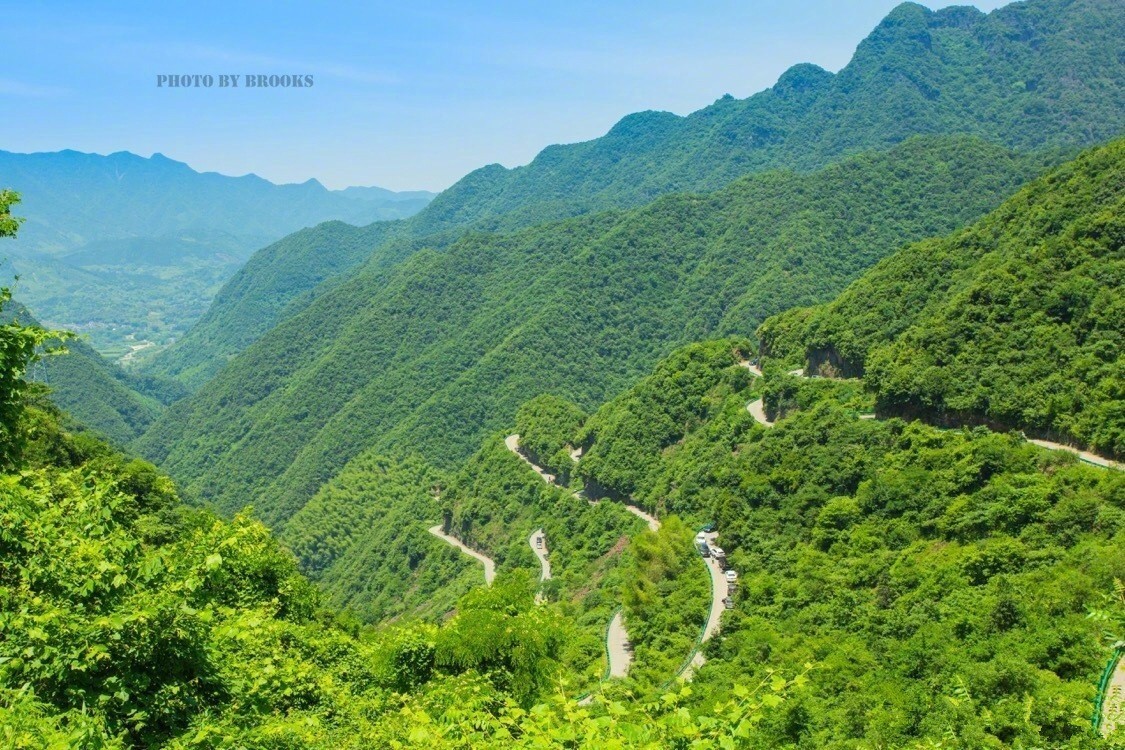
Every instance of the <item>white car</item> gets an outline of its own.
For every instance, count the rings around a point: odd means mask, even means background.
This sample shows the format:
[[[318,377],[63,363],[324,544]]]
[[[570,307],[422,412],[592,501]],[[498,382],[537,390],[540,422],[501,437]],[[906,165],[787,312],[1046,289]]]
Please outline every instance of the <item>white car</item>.
[[[737,582],[737,572],[733,570],[729,570],[725,572],[725,577],[728,584]]]

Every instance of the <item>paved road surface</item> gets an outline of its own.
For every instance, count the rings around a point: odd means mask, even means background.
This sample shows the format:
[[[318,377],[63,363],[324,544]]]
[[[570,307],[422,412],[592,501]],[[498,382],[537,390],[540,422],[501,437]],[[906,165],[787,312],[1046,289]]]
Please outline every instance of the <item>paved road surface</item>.
[[[739,365],[747,369],[754,375],[758,377],[763,377],[763,374],[760,368],[756,365],[751,364],[748,360],[744,360],[739,363]]]
[[[1122,470],[1125,466],[1121,463],[1072,446],[1051,441],[1036,439],[1028,439],[1028,442],[1049,450],[1065,451],[1074,454],[1087,463],[1101,467]],[[762,399],[758,399],[747,404],[747,410],[759,424],[771,428],[775,424],[767,418]],[[751,365],[747,362],[740,363],[756,375],[761,376],[761,370]],[[803,377],[803,370],[797,369],[787,374]],[[875,419],[877,415],[871,414],[862,414],[859,419]]]
[[[653,516],[647,513],[636,506],[626,504],[625,507],[629,512],[645,521],[651,531],[655,532],[659,530],[660,526],[660,521]]]
[[[617,611],[608,628],[606,644],[609,662],[610,677],[621,677],[626,675],[632,660],[632,655],[621,611]],[[708,619],[701,640],[706,641],[718,632],[722,614],[725,608],[723,601],[727,596],[728,591],[726,581],[721,568],[713,558],[706,558],[711,581],[711,602]],[[539,560],[542,568],[541,581],[550,578],[550,570],[545,543],[541,549],[535,542],[537,536],[542,534],[542,528],[532,533],[528,541]],[[508,435],[505,441],[507,448],[518,455],[527,463],[548,483],[554,483],[554,477],[535,465],[519,451],[519,434]],[[660,520],[636,506],[626,504],[625,508],[631,513],[645,521],[651,531],[656,532],[660,527]],[[691,662],[680,675],[684,679],[690,679],[693,673],[703,662],[702,652],[697,651]],[[710,533],[707,537],[709,543],[713,543],[718,534]],[[752,372],[756,369],[745,363]]]
[[[493,560],[483,554],[471,549],[458,539],[449,535],[444,533],[441,523],[429,529],[430,533],[449,544],[482,563],[484,567],[484,576],[486,585],[491,585],[495,577],[495,565]]]
[[[624,624],[622,610],[618,610],[611,620],[607,633],[607,648],[609,664],[609,678],[622,678],[627,675],[632,661],[632,650]]]
[[[707,566],[711,584],[711,605],[708,618],[703,630],[700,643],[705,643],[720,631],[722,613],[726,610],[723,601],[727,596],[729,592],[723,569],[713,557],[703,558]],[[701,649],[696,651],[692,659],[678,677],[686,681],[691,680],[695,671],[706,661]],[[709,545],[713,547],[718,533],[712,532],[705,535]]]
[[[1108,736],[1116,727],[1125,725],[1125,666],[1120,660],[1118,666],[1107,688],[1106,696],[1103,705],[1101,730],[1102,734]]]
[[[1111,460],[1090,452],[1079,449],[1075,447],[1050,441],[1035,439],[1028,439],[1028,442],[1050,450],[1056,450],[1068,452],[1077,455],[1083,460],[1089,463],[1105,468],[1121,469],[1125,468],[1121,463]]]
[[[619,610],[608,626],[606,644],[609,662],[610,677],[622,677],[626,675],[632,660],[632,654],[622,615]],[[548,483],[554,483],[555,477],[533,463],[519,450],[519,434],[511,434],[505,440],[505,444],[508,449],[517,455],[530,466]],[[539,559],[541,566],[541,581],[551,577],[545,541],[542,550],[535,545],[536,536],[542,533],[542,528],[530,535],[529,543]],[[645,521],[649,528],[655,532],[660,528],[659,520],[634,505],[625,505],[626,510]],[[580,449],[571,453],[572,458],[577,459],[581,454]]]
[[[773,427],[775,423],[769,420],[764,410],[764,404],[763,399],[759,398],[747,404],[747,410],[758,423],[766,427]]]
[[[702,638],[704,643],[719,631],[721,616],[725,608],[723,602],[729,592],[723,570],[714,557],[704,558],[708,566],[712,582],[712,597],[710,613]],[[718,535],[714,531],[706,535],[709,546],[715,546],[714,542]]]
[[[526,463],[533,468],[536,473],[547,483],[552,483],[555,479],[554,475],[548,473],[538,466],[533,463],[520,451],[519,444],[519,434],[511,434],[505,440],[505,444],[508,449],[519,457]]]
[[[540,582],[551,579],[551,567],[547,555],[548,551],[543,530],[539,528],[532,533],[528,540],[529,545],[539,561],[541,568]],[[541,543],[537,544],[537,539],[542,540]]]

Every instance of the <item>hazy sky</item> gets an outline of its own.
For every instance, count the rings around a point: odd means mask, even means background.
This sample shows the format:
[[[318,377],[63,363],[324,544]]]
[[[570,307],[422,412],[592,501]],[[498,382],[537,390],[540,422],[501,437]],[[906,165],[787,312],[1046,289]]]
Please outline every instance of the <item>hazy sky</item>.
[[[4,63],[0,71],[0,150],[163,153],[199,169],[234,174],[253,172],[277,182],[293,182],[315,177],[330,187],[369,183],[397,189],[443,189],[472,169],[495,161],[510,167],[526,163],[545,145],[596,138],[625,114],[650,108],[688,114],[727,93],[741,98],[767,87],[792,63],[812,62],[834,71],[845,65],[857,44],[897,2],[890,0],[755,0],[504,2],[245,2],[200,0],[175,5],[146,2],[84,2],[5,3],[2,10]],[[157,74],[313,74],[313,88],[265,89],[156,88]],[[1007,3],[998,0],[972,2],[986,12]],[[933,9],[950,3],[927,1]]]

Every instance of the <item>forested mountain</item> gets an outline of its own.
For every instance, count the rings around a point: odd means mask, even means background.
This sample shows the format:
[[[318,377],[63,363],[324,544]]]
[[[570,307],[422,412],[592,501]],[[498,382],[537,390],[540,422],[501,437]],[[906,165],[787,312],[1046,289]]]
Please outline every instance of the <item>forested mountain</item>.
[[[642,702],[605,700],[584,708],[559,690],[570,669],[567,644],[576,625],[563,606],[536,603],[530,578],[512,573],[459,599],[456,614],[440,626],[418,623],[369,629],[320,608],[316,590],[299,574],[293,558],[260,524],[242,515],[228,522],[179,503],[171,482],[147,463],[124,456],[87,435],[68,434],[55,411],[31,400],[24,372],[47,332],[11,322],[0,326],[0,734],[6,747],[123,750],[127,748],[294,748],[325,749],[423,746],[435,748],[539,748],[580,738],[586,747],[620,746],[625,742],[665,747],[691,740],[712,743],[772,711],[798,682],[786,680],[691,718],[677,711],[678,694]]]
[[[528,167],[476,171],[415,217],[357,227],[336,220],[290,234],[255,254],[192,333],[153,364],[178,379],[143,378],[104,359],[81,339],[42,329],[0,284],[0,746],[17,750],[366,750],[370,748],[644,750],[1121,750],[1125,731],[1125,470],[1074,446],[1125,459],[1125,11],[1105,0],[1028,0],[991,13],[900,5],[836,75],[802,65],[750,100],[725,99],[686,118],[653,113],[630,116],[600,140],[546,150]],[[145,234],[150,217],[124,217],[134,236],[92,241],[57,262],[210,267],[246,190],[377,208],[393,198],[376,188],[277,187],[242,177],[210,220],[188,209],[173,243]],[[93,185],[113,159],[131,175],[156,170],[233,188],[170,162],[115,155],[87,160]],[[0,190],[0,243],[16,233],[11,191]]]
[[[313,290],[326,291],[317,286],[333,277],[338,278],[364,261],[397,227],[398,222],[376,222],[360,228],[336,220],[298,231],[255,253],[217,293],[206,312],[181,339],[142,366],[145,371],[167,377],[174,377],[193,390],[207,382],[235,355],[245,349],[280,320],[295,314],[313,299]]]
[[[254,175],[236,177],[197,172],[158,153],[148,159],[124,151],[106,156],[69,151],[28,154],[0,152],[0,184],[20,191],[27,220],[18,239],[5,245],[8,275],[19,274],[18,296],[45,322],[89,333],[94,345],[118,357],[133,343],[163,344],[186,331],[206,309],[216,291],[255,250],[293,231],[331,219],[363,224],[409,216],[422,208],[433,195],[419,192],[399,194],[374,188],[331,192],[314,180],[298,185],[276,185]]]
[[[494,560],[500,577],[518,570],[538,576],[539,567],[527,540],[533,531],[543,528],[549,541],[553,578],[540,588],[546,600],[563,603],[574,620],[567,644],[559,655],[577,692],[593,687],[605,672],[604,629],[621,600],[618,590],[633,563],[626,549],[629,538],[644,526],[618,504],[592,504],[545,483],[505,446],[501,436],[493,436],[461,469],[446,476],[421,471],[418,460],[393,461],[370,453],[356,459],[312,499],[279,533],[334,608],[346,609],[367,623],[411,617],[440,618],[472,587],[482,584],[481,566],[452,548],[436,541],[427,529],[448,519],[453,533]],[[668,670],[659,672],[658,684],[667,678]],[[703,613],[705,603],[701,598],[695,610]],[[698,582],[704,571],[693,567]]]
[[[809,175],[781,172],[745,178],[714,194],[669,196],[639,210],[606,212],[508,234],[471,233],[441,252],[418,252],[392,270],[355,275],[256,342],[201,391],[172,407],[137,444],[144,454],[162,463],[192,495],[230,512],[251,501],[270,522],[282,522],[303,505],[349,458],[368,448],[391,454],[409,450],[442,462],[466,457],[481,438],[511,420],[519,403],[546,389],[589,407],[624,387],[675,345],[717,333],[750,332],[769,315],[793,305],[828,299],[865,268],[905,241],[947,232],[987,212],[1039,168],[1037,162],[970,138],[914,139],[886,153],[860,156]]]
[[[851,62],[835,75],[809,64],[793,66],[772,88],[741,101],[728,96],[685,118],[664,112],[641,112],[622,119],[606,136],[588,142],[547,148],[529,165],[508,171],[495,164],[474,172],[435,199],[417,221],[436,228],[464,220],[466,214],[492,228],[511,227],[613,206],[642,204],[665,192],[713,190],[748,172],[780,167],[808,170],[820,167],[848,153],[885,147],[920,133],[969,133],[1022,150],[1105,141],[1125,130],[1125,72],[1121,60],[1125,21],[1115,0],[1031,0],[1006,6],[987,14],[966,5],[933,11],[914,3],[902,3],[859,45]]]
[[[909,2],[898,7],[860,44],[851,62],[836,75],[807,64],[794,66],[771,88],[741,101],[728,96],[684,118],[665,112],[644,112],[626,116],[606,136],[583,143],[547,147],[528,165],[509,170],[494,164],[468,174],[415,217],[390,230],[396,241],[387,246],[385,230],[327,228],[304,233],[267,251],[226,287],[200,327],[153,365],[152,373],[182,377],[194,387],[267,329],[304,305],[316,282],[359,266],[366,257],[382,268],[424,244],[441,249],[461,229],[512,231],[547,221],[614,208],[638,206],[670,192],[714,190],[743,175],[778,168],[810,171],[855,152],[887,148],[917,134],[969,133],[1019,150],[1090,145],[1114,137],[1125,129],[1125,67],[1122,62],[1125,22],[1115,0],[1028,0],[986,14],[967,6],[933,11]]]
[[[864,375],[880,413],[921,416],[949,423],[980,422],[1088,446],[1107,455],[1125,456],[1125,270],[1125,139],[1092,151],[1028,186],[981,222],[945,238],[924,241],[893,254],[858,280],[833,302],[811,310],[793,310],[763,324],[765,352],[781,359],[804,359],[810,371],[831,375]]]
[[[599,409],[569,441],[586,449],[575,470],[607,492],[626,493],[656,512],[714,524],[730,564],[740,573],[735,609],[724,614],[721,634],[704,648],[708,661],[692,683],[697,708],[730,695],[733,680],[812,665],[808,688],[762,726],[762,747],[1100,747],[1088,728],[1096,683],[1121,629],[1096,618],[1125,569],[1122,547],[1125,473],[1084,466],[1071,454],[1043,451],[1013,434],[994,434],[983,428],[944,431],[899,419],[861,419],[862,385],[854,381],[794,379],[798,409],[770,430],[756,423],[745,407],[763,388],[737,360],[738,341],[691,346],[663,362],[653,374]],[[627,622],[667,620],[676,613],[657,608],[646,612],[626,606]]]

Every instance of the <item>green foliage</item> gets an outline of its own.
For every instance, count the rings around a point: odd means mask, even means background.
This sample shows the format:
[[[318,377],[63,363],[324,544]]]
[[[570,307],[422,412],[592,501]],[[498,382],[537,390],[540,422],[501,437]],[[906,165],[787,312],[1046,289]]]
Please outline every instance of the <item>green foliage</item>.
[[[788,305],[828,299],[863,269],[907,240],[950,230],[990,209],[1035,169],[1028,160],[972,139],[913,140],[884,155],[861,155],[812,175],[775,173],[742,180],[715,194],[670,196],[635,211],[604,213],[505,235],[471,234],[438,252],[419,251],[390,271],[361,273],[343,282],[260,339],[192,397],[172,406],[135,446],[172,473],[191,496],[231,513],[251,500],[269,523],[283,523],[351,458],[368,449],[386,456],[416,451],[432,462],[450,463],[467,457],[489,433],[511,427],[520,404],[545,391],[589,409],[626,388],[675,347],[710,336],[746,332]]]
[[[151,391],[169,400],[181,394],[175,387],[163,388],[151,379],[132,378],[102,359],[93,349],[70,335],[56,332],[48,336],[24,307],[14,301],[6,288],[0,295],[0,318],[6,324],[0,337],[4,340],[5,356],[16,368],[8,371],[8,389],[14,386],[13,376],[22,383],[25,373],[32,380],[50,384],[56,404],[74,414],[81,423],[97,430],[120,445],[137,437],[149,424],[160,410],[160,403],[141,391]],[[10,206],[20,200],[17,193],[3,190],[0,194],[0,237],[13,236],[22,220],[10,217]],[[59,358],[41,358],[45,344],[53,339],[54,352],[71,355]],[[23,389],[22,385],[12,391],[8,403],[19,404]],[[18,416],[7,413],[0,424],[18,424]],[[70,345],[65,351],[57,345],[64,341]]]
[[[5,747],[14,750],[123,750],[126,746],[119,738],[111,736],[101,721],[84,711],[75,710],[60,712],[35,700],[34,695],[25,690],[0,689],[0,737]]]
[[[108,362],[83,340],[72,338],[66,342],[65,356],[50,357],[37,361],[29,370],[30,379],[45,386],[52,401],[79,425],[97,432],[117,445],[123,446],[140,435],[157,417],[167,402],[184,394],[178,383],[137,377]],[[18,319],[31,323],[33,319],[23,311],[15,313]]]
[[[662,685],[676,676],[695,647],[710,610],[710,578],[693,543],[695,531],[675,516],[663,518],[659,532],[646,531],[633,538],[630,550],[632,562],[626,572],[623,601],[630,639],[635,645],[635,661],[630,670],[630,679],[642,685]]]
[[[566,399],[548,394],[543,394],[532,399],[519,408],[515,416],[516,432],[520,437],[519,446],[534,463],[549,470],[562,484],[566,484],[573,467],[573,460],[570,453],[572,443],[586,418],[585,412],[579,407]]]
[[[366,623],[408,615],[436,618],[453,609],[458,597],[482,580],[479,566],[426,531],[441,520],[441,508],[433,493],[447,483],[442,475],[415,458],[396,461],[371,453],[355,458],[279,531],[281,540],[290,546],[306,573],[318,583],[327,604],[338,610],[348,609]]]
[[[694,717],[681,711],[687,692],[644,704],[603,699],[585,709],[563,695],[560,679],[569,627],[555,606],[536,606],[532,575],[515,571],[502,574],[492,588],[478,588],[459,601],[456,615],[442,626],[408,625],[353,635],[355,626],[315,612],[316,598],[294,562],[261,525],[242,515],[228,523],[178,505],[170,482],[145,463],[126,458],[88,436],[66,434],[51,413],[31,409],[29,459],[20,472],[0,476],[0,741],[12,748],[345,748],[429,746],[441,748],[576,746],[716,747],[725,734],[742,738],[734,747],[748,747],[764,712],[779,704],[795,683],[780,680]],[[419,467],[384,464],[383,469],[410,473]]]
[[[641,204],[664,192],[713,190],[745,174],[773,168],[817,169],[845,155],[895,144],[917,134],[966,133],[1027,150],[1052,145],[1087,145],[1118,136],[1123,124],[1121,91],[1125,81],[1118,56],[1124,23],[1111,0],[1070,3],[1059,0],[1034,0],[985,14],[960,7],[931,11],[918,4],[904,3],[889,14],[858,47],[851,61],[835,75],[808,63],[792,67],[770,88],[741,101],[728,95],[687,117],[652,111],[628,115],[601,138],[573,145],[549,147],[527,166],[509,171],[494,165],[475,171],[434,200],[417,220],[431,225],[484,216],[492,227],[510,228],[606,207]]]
[[[378,222],[359,228],[340,221],[331,221],[297,231],[254,253],[244,265],[232,270],[226,283],[212,293],[209,305],[196,316],[197,320],[179,339],[142,364],[143,372],[176,379],[195,391],[217,373],[230,358],[250,345],[281,320],[297,313],[311,302],[314,296],[331,288],[330,279],[343,276],[369,258],[373,252],[398,230],[398,222]],[[388,248],[380,255],[389,264],[402,258]]]
[[[858,48],[852,61],[835,76],[809,63],[792,67],[770,88],[742,101],[727,96],[684,118],[660,111],[629,114],[600,139],[545,148],[530,164],[510,171],[496,164],[478,169],[441,194],[420,214],[392,227],[356,229],[331,226],[303,232],[259,253],[219,294],[203,322],[153,365],[153,373],[179,376],[196,388],[268,329],[304,309],[310,300],[333,288],[370,256],[369,266],[382,270],[420,248],[444,247],[467,231],[514,231],[550,221],[617,208],[639,207],[668,192],[714,191],[739,178],[773,169],[815,170],[861,151],[886,149],[917,135],[969,134],[1022,150],[1090,145],[1118,135],[1123,127],[1123,77],[1116,42],[1125,32],[1112,0],[1034,0],[985,15],[958,7],[932,12],[918,5],[906,4],[887,17]],[[913,204],[916,213],[928,211],[926,188],[897,191],[898,200]],[[868,229],[877,235],[881,221],[871,221]],[[787,259],[799,271],[799,252]],[[817,231],[815,215],[804,228]],[[858,179],[847,190],[865,185]]]
[[[494,683],[526,707],[548,690],[557,674],[559,653],[562,647],[564,634],[557,616],[550,609],[535,606],[533,577],[525,573],[514,573],[498,578],[491,587],[476,588],[461,600],[456,617],[438,633],[433,659],[437,666],[473,671],[493,678]]]
[[[227,522],[180,505],[170,481],[145,462],[128,458],[87,434],[70,435],[53,410],[28,406],[19,372],[47,332],[10,323],[9,333],[35,341],[2,350],[9,372],[6,432],[26,447],[19,470],[0,474],[0,736],[11,748],[406,747],[422,742],[435,747],[603,746],[603,742],[641,746],[717,746],[725,732],[742,740],[722,747],[749,746],[765,708],[779,705],[791,684],[783,679],[717,707],[714,717],[687,715],[677,705],[687,692],[658,704],[639,705],[608,701],[586,710],[556,692],[574,654],[571,620],[562,606],[537,604],[533,573],[505,571],[491,588],[478,588],[460,599],[456,615],[441,627],[416,625],[360,633],[354,622],[319,612],[316,592],[298,571],[296,561],[261,524],[242,514]],[[388,511],[410,511],[438,475],[417,461],[392,462],[371,457],[323,494],[321,506],[340,515],[311,516],[291,532],[311,568],[327,572],[364,542],[362,525],[385,525]],[[558,506],[545,523],[559,536],[608,542],[628,516],[613,504],[593,506],[546,485],[497,440],[508,464]],[[471,489],[493,504],[503,499],[470,466],[453,482],[452,503]],[[563,579],[591,564],[592,555],[564,544]],[[353,492],[371,493],[367,503],[352,508]],[[559,507],[564,497],[586,512]]]
[[[782,372],[771,367],[771,372],[762,390],[765,409],[767,416],[773,419],[779,418],[798,409],[809,408],[826,398],[830,398],[861,413],[870,414],[874,411],[874,398],[866,389],[864,383],[857,379],[848,379],[844,380],[817,378],[810,379]]]
[[[720,401],[716,396],[716,391],[743,390],[752,378],[749,371],[737,365],[746,358],[749,345],[745,340],[719,340],[686,346],[660,362],[654,373],[598,410],[587,422],[578,438],[585,450],[577,472],[597,491],[623,497],[647,490],[649,469],[654,457],[681,438],[700,423]]]
[[[11,206],[16,203],[20,202],[20,197],[18,193],[8,189],[2,189],[0,192],[0,238],[7,237],[14,237],[17,233],[19,225],[25,220],[20,217],[13,217],[11,214]]]
[[[879,264],[829,305],[767,321],[761,331],[768,352],[790,359],[793,349],[802,348],[812,367],[828,373],[865,374],[880,412],[928,416],[944,422],[980,422],[1026,429],[1029,433],[1086,445],[1110,455],[1125,456],[1125,372],[1121,354],[1125,340],[1125,308],[1120,289],[1125,288],[1125,140],[1091,151],[1032,184],[980,222],[945,239],[927,241],[908,247]]]
[[[593,503],[545,483],[525,462],[508,450],[499,436],[492,437],[457,473],[442,496],[443,511],[450,520],[450,532],[494,559],[500,571],[519,569],[537,577],[541,570],[527,540],[536,529],[543,528],[553,578],[539,588],[549,601],[558,603],[560,613],[568,619],[570,628],[561,659],[575,683],[575,692],[594,685],[605,673],[604,640],[606,626],[620,602],[629,535],[642,527],[640,522],[617,503]]]
[[[16,319],[0,324],[0,470],[10,470],[18,464],[24,445],[24,413],[30,384],[27,379],[28,368],[39,359],[44,343],[66,335],[43,329],[36,325],[23,325]],[[4,315],[4,308],[11,303],[10,290],[0,287],[0,315]]]
[[[1013,436],[974,431],[941,431],[917,423],[857,419],[858,382],[782,379],[796,410],[768,431],[755,424],[744,408],[754,389],[714,388],[715,404],[671,445],[656,445],[638,462],[646,479],[637,499],[689,517],[714,519],[729,560],[741,575],[736,609],[725,614],[720,635],[706,646],[708,661],[694,682],[698,709],[729,696],[730,683],[769,670],[796,672],[807,662],[817,663],[806,687],[761,726],[763,747],[1097,747],[1088,730],[1094,687],[1107,655],[1099,621],[1086,617],[1125,569],[1121,543],[1125,527],[1125,480],[1120,473],[1088,468],[1066,454],[1044,452]],[[660,409],[625,395],[616,404],[639,424],[659,417]],[[674,620],[685,607],[664,596],[650,609],[654,616]],[[629,632],[644,633],[634,613]],[[670,376],[674,357],[660,367]],[[684,548],[669,544],[668,555]]]

